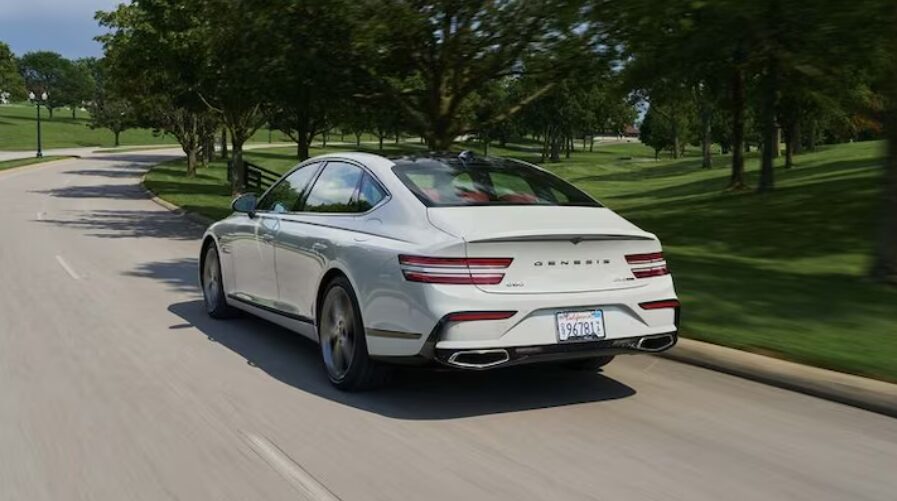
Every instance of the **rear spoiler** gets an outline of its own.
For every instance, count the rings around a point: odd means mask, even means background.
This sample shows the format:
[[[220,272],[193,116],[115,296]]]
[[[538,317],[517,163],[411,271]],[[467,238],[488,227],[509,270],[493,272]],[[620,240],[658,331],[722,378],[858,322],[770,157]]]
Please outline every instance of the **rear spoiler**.
[[[657,239],[653,235],[645,233],[597,233],[595,234],[553,234],[549,235],[539,234],[530,234],[508,235],[486,238],[479,238],[468,240],[468,243],[490,243],[513,242],[558,241],[569,241],[575,243],[586,241],[624,241],[628,240],[645,241],[652,241]]]

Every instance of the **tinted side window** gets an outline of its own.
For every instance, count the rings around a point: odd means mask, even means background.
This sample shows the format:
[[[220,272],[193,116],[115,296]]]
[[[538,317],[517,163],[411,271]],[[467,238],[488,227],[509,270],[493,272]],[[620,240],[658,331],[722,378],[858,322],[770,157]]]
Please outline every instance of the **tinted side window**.
[[[315,212],[358,212],[353,202],[360,182],[364,174],[363,170],[353,165],[339,162],[328,162],[312,188],[304,206],[304,211]]]
[[[297,170],[281,181],[270,190],[266,194],[257,206],[259,211],[270,211],[276,213],[284,213],[298,210],[298,206],[302,198],[307,194],[310,182],[320,166],[319,162],[302,167]]]
[[[384,191],[369,173],[364,173],[359,190],[355,207],[357,212],[366,212],[378,204],[386,195]]]

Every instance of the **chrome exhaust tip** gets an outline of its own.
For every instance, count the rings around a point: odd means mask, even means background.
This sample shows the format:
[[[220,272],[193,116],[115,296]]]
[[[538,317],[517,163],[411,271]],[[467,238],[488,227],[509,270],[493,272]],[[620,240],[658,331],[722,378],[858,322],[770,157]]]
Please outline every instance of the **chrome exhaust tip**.
[[[636,349],[647,352],[657,352],[665,350],[669,348],[675,344],[675,339],[672,335],[664,334],[665,335],[641,337],[636,345]]]
[[[448,358],[447,363],[453,366],[470,369],[484,369],[494,367],[505,363],[510,360],[510,355],[506,349],[487,349],[485,350],[467,350],[455,352]]]

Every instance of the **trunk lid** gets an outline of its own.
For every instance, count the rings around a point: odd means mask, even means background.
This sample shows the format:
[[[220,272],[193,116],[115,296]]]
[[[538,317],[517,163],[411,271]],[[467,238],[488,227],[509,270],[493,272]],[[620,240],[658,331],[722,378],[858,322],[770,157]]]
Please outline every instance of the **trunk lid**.
[[[511,265],[504,270],[505,276],[501,283],[494,285],[476,285],[485,292],[514,294],[580,292],[628,288],[640,285],[635,279],[626,260],[625,255],[660,251],[660,245],[655,236],[640,229],[606,208],[545,206],[479,206],[475,207],[449,207],[428,209],[428,216],[432,224],[444,231],[465,240],[467,257],[513,258]]]

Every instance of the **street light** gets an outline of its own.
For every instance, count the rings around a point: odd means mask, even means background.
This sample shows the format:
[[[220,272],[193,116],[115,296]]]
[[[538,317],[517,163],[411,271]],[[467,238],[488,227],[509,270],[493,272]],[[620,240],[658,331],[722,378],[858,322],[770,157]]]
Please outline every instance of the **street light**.
[[[38,96],[36,96],[34,92],[29,92],[28,99],[36,104],[37,116],[37,152],[36,156],[39,158],[43,157],[41,135],[41,119],[40,108],[42,102],[46,103],[49,94],[45,91]]]

